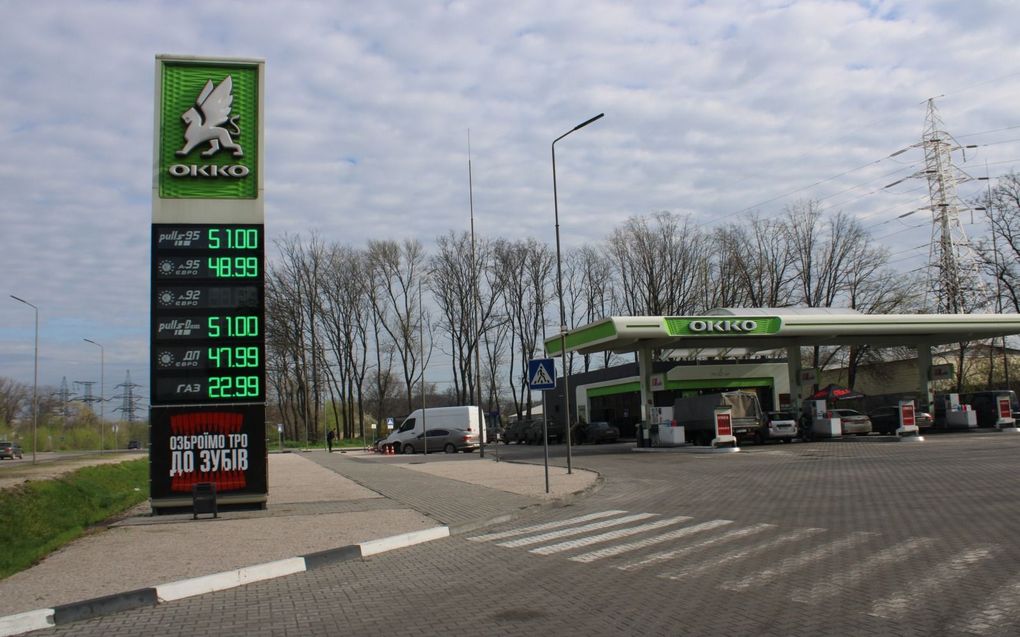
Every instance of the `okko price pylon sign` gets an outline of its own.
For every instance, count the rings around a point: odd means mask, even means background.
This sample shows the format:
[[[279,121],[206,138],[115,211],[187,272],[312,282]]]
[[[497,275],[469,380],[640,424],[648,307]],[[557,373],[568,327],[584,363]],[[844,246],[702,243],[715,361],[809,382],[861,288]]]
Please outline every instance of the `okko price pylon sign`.
[[[259,60],[156,56],[154,166],[152,190],[150,376],[150,495],[154,509],[189,507],[195,483],[216,483],[218,503],[265,505],[267,497],[267,457],[265,427],[265,326],[264,297],[265,248],[262,165],[264,61]]]

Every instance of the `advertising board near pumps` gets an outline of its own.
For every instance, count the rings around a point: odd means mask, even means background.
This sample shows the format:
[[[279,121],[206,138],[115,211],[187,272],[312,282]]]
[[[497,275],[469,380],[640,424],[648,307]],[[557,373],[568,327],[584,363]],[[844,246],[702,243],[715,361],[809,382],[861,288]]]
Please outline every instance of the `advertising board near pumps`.
[[[151,247],[150,409],[150,493],[154,510],[189,506],[194,485],[214,482],[219,502],[264,505],[267,499],[265,424],[265,241],[262,190],[262,150],[264,63],[260,60],[198,58],[187,56],[156,56],[156,78]]]

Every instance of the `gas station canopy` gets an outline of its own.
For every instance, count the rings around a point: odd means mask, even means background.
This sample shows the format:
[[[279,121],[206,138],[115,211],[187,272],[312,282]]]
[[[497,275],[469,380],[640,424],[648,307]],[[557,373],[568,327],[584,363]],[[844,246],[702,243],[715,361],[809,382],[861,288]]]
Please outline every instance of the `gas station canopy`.
[[[548,355],[563,355],[563,350],[585,354],[607,351],[636,353],[639,366],[642,420],[647,422],[652,404],[652,357],[655,350],[739,348],[747,352],[786,349],[791,392],[794,405],[803,397],[801,347],[833,345],[909,346],[916,349],[918,357],[918,387],[928,406],[932,404],[931,373],[931,346],[1020,334],[1020,315],[984,314],[865,314],[849,309],[825,308],[718,308],[699,316],[611,316],[545,340]]]
[[[584,354],[603,351],[628,352],[646,349],[690,349],[738,347],[753,351],[816,345],[936,345],[1016,334],[1020,333],[1020,315],[980,314],[895,314],[879,315],[863,314],[853,310],[822,308],[726,308],[713,310],[701,316],[676,317],[664,316],[612,316],[569,331],[566,336],[566,350]],[[561,339],[557,336],[545,340],[546,351],[551,355],[561,354]]]

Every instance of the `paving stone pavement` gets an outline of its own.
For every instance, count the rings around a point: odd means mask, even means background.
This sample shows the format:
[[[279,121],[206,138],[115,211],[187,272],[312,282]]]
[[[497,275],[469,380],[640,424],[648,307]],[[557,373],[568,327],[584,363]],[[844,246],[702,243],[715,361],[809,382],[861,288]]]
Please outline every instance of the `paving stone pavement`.
[[[266,510],[221,511],[217,519],[204,516],[195,521],[190,513],[153,516],[147,503],[132,510],[124,519],[71,543],[31,568],[0,581],[1,621],[5,616],[79,602],[173,582],[344,547],[445,525],[455,532],[513,516],[529,509],[558,502],[597,483],[597,474],[581,471],[557,477],[549,494],[545,494],[542,466],[479,459],[477,454],[441,455],[425,460],[423,456],[384,457],[363,452],[331,453],[314,452],[271,454],[269,464],[269,502]]]
[[[1020,547],[1010,531],[1020,525],[1020,502],[1014,484],[1020,438],[977,434],[937,437],[925,446],[885,444],[881,439],[748,450],[742,454],[716,458],[676,455],[637,456],[621,448],[592,450],[579,463],[606,476],[592,496],[570,499],[569,506],[539,508],[527,503],[513,519],[431,542],[142,610],[130,611],[55,629],[54,634],[96,635],[135,634],[158,624],[165,635],[538,635],[927,635],[1008,637],[1020,630]],[[322,456],[315,461],[385,491],[422,511],[462,477],[479,487],[474,459],[353,459]],[[395,469],[432,472],[415,487],[389,483]],[[463,508],[430,512],[429,520],[470,524]],[[463,490],[481,508],[489,497],[511,502],[513,494],[492,494],[484,487]],[[533,489],[540,465],[524,481]],[[509,488],[516,479],[507,474],[500,484]],[[527,502],[541,497],[517,492]]]

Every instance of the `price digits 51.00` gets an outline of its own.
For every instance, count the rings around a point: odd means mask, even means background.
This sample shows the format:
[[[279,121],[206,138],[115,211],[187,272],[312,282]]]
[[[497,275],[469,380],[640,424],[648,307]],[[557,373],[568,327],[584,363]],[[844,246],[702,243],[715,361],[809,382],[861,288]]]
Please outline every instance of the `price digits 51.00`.
[[[259,230],[255,228],[210,228],[208,231],[208,247],[211,249],[257,249],[259,246]]]

